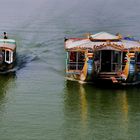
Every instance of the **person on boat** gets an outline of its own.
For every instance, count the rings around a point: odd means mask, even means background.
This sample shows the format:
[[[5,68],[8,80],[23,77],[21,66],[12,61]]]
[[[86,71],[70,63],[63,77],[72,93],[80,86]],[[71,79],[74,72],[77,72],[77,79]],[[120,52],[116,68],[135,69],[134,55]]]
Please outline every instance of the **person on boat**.
[[[122,39],[122,35],[120,33],[116,33],[116,37],[117,36],[120,38],[118,39]]]
[[[5,31],[4,34],[4,39],[8,39],[7,33]]]
[[[68,39],[65,35],[64,40],[65,43]]]

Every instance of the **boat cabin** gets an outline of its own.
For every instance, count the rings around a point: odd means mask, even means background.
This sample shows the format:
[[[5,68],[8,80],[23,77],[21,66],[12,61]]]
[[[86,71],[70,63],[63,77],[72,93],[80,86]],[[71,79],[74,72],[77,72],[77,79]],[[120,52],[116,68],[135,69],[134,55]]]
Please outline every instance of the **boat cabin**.
[[[0,71],[6,71],[14,67],[15,62],[16,58],[16,44],[15,40],[11,39],[0,39]]]

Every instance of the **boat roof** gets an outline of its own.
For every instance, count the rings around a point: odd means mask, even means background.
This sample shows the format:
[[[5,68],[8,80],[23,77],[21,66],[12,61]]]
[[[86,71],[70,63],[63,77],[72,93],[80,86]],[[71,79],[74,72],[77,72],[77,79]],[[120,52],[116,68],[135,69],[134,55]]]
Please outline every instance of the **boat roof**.
[[[113,35],[105,32],[101,32],[93,35],[91,35],[92,39],[90,37],[88,38],[80,38],[82,39],[72,38],[68,39],[65,43],[65,49],[69,50],[74,49],[84,49],[101,50],[106,50],[110,49],[115,50],[132,49],[135,48],[139,50],[140,52],[140,43],[139,41],[129,40],[124,39],[117,36],[118,35]]]
[[[116,40],[120,39],[118,35],[114,35],[106,32],[101,32],[97,33],[89,36],[94,40]]]
[[[0,39],[0,48],[5,48],[13,50],[16,48],[16,41],[12,39]]]

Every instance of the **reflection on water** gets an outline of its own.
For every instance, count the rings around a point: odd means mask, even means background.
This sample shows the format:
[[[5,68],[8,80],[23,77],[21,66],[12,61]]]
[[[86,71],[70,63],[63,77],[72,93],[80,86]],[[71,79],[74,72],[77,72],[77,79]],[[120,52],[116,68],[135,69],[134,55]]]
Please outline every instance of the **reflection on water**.
[[[138,97],[138,93],[140,89],[136,88],[130,89],[105,89],[97,88],[92,85],[86,84],[80,84],[77,82],[70,81],[66,81],[65,102],[65,107],[64,111],[65,117],[65,128],[69,127],[68,131],[66,128],[66,135],[75,137],[79,140],[81,136],[84,137],[103,139],[103,137],[107,137],[104,139],[109,139],[109,138],[111,134],[113,138],[117,137],[118,138],[122,138],[129,139],[127,138],[137,137],[130,134],[130,128],[135,124],[131,123],[133,122],[132,118],[135,113],[136,116],[136,112],[130,108],[135,108],[133,101],[133,98]],[[139,102],[135,103],[136,104],[140,105]],[[139,98],[140,100],[140,96],[139,94]]]
[[[81,110],[81,119],[84,126],[86,126],[87,122],[88,111],[87,108],[88,106],[86,98],[86,93],[84,88],[81,84],[79,88],[79,92],[80,96],[79,94],[80,98],[80,102],[81,108],[80,106]]]
[[[8,74],[0,75],[0,114],[3,112],[4,106],[7,101],[8,100],[6,96],[7,92],[7,90],[8,92],[12,83],[12,87],[14,83],[14,81],[16,76],[15,73],[10,73]]]

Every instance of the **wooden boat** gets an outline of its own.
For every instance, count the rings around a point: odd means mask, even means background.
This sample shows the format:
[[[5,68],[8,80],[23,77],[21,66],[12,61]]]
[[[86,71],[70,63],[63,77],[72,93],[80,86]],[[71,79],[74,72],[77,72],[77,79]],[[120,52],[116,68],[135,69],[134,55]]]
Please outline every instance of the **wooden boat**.
[[[96,34],[91,34],[86,38],[66,38],[65,41],[65,51],[67,52],[66,65],[66,73],[67,77],[86,82],[89,81],[91,82],[110,81],[113,83],[124,84],[136,84],[140,83],[140,42],[129,37],[123,37],[120,34],[114,35],[105,32],[101,32]]]
[[[11,39],[0,39],[0,73],[6,72],[14,67],[16,59],[16,44],[15,40]]]

